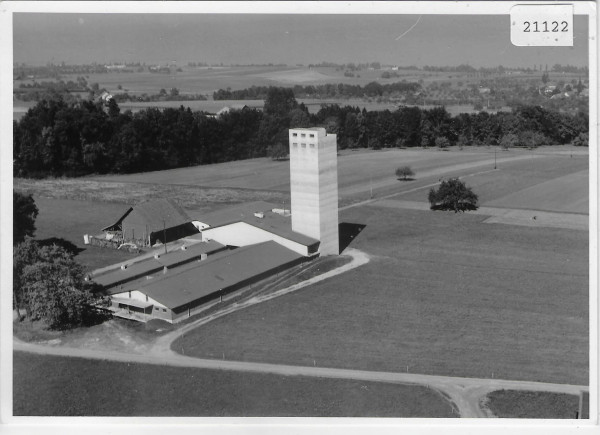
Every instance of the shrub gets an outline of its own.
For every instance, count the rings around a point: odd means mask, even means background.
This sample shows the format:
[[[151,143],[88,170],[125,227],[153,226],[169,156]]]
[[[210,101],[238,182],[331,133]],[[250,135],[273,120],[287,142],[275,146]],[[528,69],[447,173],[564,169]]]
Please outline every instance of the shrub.
[[[446,137],[442,136],[441,137],[437,137],[435,140],[435,145],[439,148],[446,148],[450,146],[450,142]]]
[[[408,177],[413,177],[415,174],[413,170],[412,170],[410,166],[404,166],[397,168],[395,173],[398,178],[402,178],[402,179],[407,181]]]
[[[573,145],[576,146],[583,146],[588,147],[589,145],[589,137],[588,133],[580,133],[573,141]]]

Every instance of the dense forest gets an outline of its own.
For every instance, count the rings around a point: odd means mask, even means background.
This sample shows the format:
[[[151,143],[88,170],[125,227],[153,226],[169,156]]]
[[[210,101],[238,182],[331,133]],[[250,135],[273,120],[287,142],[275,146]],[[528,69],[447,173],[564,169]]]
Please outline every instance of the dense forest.
[[[535,106],[520,106],[511,112],[464,114],[453,117],[442,107],[425,110],[415,107],[406,107],[393,111],[368,111],[349,106],[324,105],[318,113],[310,114],[305,106],[297,103],[292,89],[272,87],[267,89],[263,112],[253,109],[233,110],[218,117],[186,108],[146,109],[133,114],[129,111],[122,113],[114,100],[107,105],[94,101],[66,102],[61,98],[40,101],[19,121],[14,121],[14,175],[20,177],[77,176],[94,173],[129,173],[207,164],[265,156],[273,150],[287,146],[289,127],[324,126],[329,133],[338,134],[338,148],[369,147],[375,149],[390,147],[503,145],[532,147],[544,144],[568,144],[587,145],[588,115],[584,113],[572,115],[551,111]]]

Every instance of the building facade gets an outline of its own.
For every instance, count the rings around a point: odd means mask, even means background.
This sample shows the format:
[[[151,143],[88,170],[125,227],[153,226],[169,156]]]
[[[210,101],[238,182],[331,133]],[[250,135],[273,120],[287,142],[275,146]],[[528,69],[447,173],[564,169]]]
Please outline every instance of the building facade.
[[[290,178],[291,196],[292,230],[320,241],[319,255],[339,255],[338,208],[337,149],[336,134],[327,134],[324,128],[299,128],[289,130],[290,154]]]

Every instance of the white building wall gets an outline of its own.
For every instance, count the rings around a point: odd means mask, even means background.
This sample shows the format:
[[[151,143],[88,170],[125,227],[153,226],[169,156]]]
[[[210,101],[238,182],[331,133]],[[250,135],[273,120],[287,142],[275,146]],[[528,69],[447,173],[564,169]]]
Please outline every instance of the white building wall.
[[[127,291],[120,293],[113,294],[112,297],[122,299],[131,299],[145,302],[147,301],[160,308],[168,308],[150,297],[138,290],[135,290],[131,292]]]
[[[210,228],[202,231],[203,236],[203,240],[214,240],[224,245],[239,246],[245,246],[270,241],[274,241],[287,248],[304,256],[308,256],[308,247],[301,244],[282,237],[244,222],[238,222],[228,225],[214,228]]]
[[[312,129],[289,129],[290,153],[290,174],[291,196],[292,230],[319,240],[320,244],[319,251],[321,255],[339,255],[338,216],[337,146],[336,135],[326,133],[324,128]]]

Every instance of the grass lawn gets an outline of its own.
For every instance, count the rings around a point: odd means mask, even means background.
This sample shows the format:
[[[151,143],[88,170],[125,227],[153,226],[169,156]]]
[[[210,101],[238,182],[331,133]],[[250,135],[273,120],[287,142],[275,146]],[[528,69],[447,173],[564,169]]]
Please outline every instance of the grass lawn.
[[[497,170],[463,178],[465,182],[478,195],[480,205],[485,206],[505,208],[520,208],[562,212],[572,212],[587,213],[588,191],[588,179],[586,170],[588,166],[588,156],[574,155],[572,159],[567,155],[545,155],[539,158],[526,159],[500,164]],[[427,202],[428,189],[423,189],[398,196],[401,200]],[[518,151],[524,154],[528,151]]]
[[[588,234],[582,231],[483,224],[484,216],[438,212],[388,209],[376,207],[359,207],[342,212],[340,221],[367,224],[351,245],[372,255],[371,263],[289,295],[238,312],[205,325],[175,342],[173,349],[185,348],[185,354],[211,358],[225,354],[231,360],[278,362],[290,364],[323,366],[460,376],[588,384]]]
[[[436,392],[425,387],[356,381],[309,378],[161,366],[39,355],[15,352],[13,370],[13,415],[18,416],[242,416],[385,417],[455,417],[451,405]]]
[[[579,397],[574,395],[548,392],[520,391],[512,390],[501,390],[492,392],[486,396],[486,406],[492,411],[494,415],[500,418],[521,418],[544,419],[574,419],[578,410],[579,402]]]
[[[83,265],[86,270],[90,270],[123,261],[138,255],[122,251],[85,245],[83,239],[83,234],[98,234],[100,229],[115,222],[128,208],[124,204],[56,199],[34,196],[39,213],[35,223],[36,227],[35,238],[41,240],[56,238],[62,238],[74,244],[81,251],[75,256],[76,261]]]

